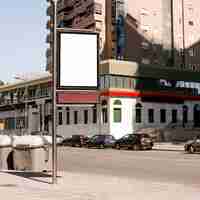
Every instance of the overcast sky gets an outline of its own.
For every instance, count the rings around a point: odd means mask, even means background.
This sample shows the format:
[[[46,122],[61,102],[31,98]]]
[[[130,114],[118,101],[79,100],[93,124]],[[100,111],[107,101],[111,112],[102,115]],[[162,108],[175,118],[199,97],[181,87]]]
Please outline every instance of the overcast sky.
[[[0,70],[0,80],[7,81],[5,82],[11,81],[16,74],[43,71],[45,70],[46,61],[45,52],[47,45],[45,41],[47,32],[46,27],[47,18],[46,13],[46,9],[48,5],[47,0],[34,0],[4,1],[2,0],[0,7]]]

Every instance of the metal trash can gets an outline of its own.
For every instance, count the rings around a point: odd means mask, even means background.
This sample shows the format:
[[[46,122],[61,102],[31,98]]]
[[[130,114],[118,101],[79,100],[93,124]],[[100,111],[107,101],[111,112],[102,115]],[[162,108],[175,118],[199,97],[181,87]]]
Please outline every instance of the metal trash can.
[[[3,170],[13,170],[14,168],[13,157],[12,140],[11,136],[5,135],[0,135],[0,169]]]
[[[50,153],[49,149],[50,145],[44,140],[43,136],[21,136],[17,138],[16,138],[13,143],[14,153],[14,166],[15,170],[26,171],[34,171],[38,172],[49,171],[51,170],[51,164]]]

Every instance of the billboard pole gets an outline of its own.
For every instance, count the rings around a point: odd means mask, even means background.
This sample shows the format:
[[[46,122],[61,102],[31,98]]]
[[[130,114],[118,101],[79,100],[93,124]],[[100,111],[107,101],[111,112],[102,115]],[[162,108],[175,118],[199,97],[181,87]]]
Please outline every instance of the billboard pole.
[[[56,124],[56,92],[57,74],[57,36],[57,0],[52,0],[53,5],[54,9],[54,33],[53,42],[54,40],[53,55],[53,75],[52,80],[53,78],[52,91],[52,182],[53,184],[57,184],[57,152],[56,137],[56,133],[57,129]]]

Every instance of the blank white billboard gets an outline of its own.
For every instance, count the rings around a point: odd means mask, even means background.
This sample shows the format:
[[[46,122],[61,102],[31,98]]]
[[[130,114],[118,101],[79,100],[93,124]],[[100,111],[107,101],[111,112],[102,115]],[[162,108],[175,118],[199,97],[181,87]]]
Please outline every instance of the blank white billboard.
[[[60,34],[60,49],[59,72],[59,82],[60,87],[67,87],[74,88],[72,87],[81,88],[97,88],[98,84],[98,35],[95,33],[82,33],[78,32],[72,33],[65,32]]]

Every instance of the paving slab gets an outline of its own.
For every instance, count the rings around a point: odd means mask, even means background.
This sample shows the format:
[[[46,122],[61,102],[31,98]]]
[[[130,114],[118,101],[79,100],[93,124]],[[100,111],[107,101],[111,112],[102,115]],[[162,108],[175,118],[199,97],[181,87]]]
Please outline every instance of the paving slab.
[[[60,200],[58,199],[67,200],[134,200],[153,200],[158,199],[165,200],[174,199],[189,200],[199,200],[200,194],[200,188],[197,186],[189,187],[184,185],[172,183],[148,181],[137,179],[122,178],[120,177],[98,175],[94,174],[78,173],[59,172],[58,184],[54,185],[50,184],[51,182],[51,177],[46,176],[40,177],[36,175],[28,176],[24,175],[24,176],[4,172],[0,172],[0,192],[1,196],[8,200],[14,199],[17,200]]]

